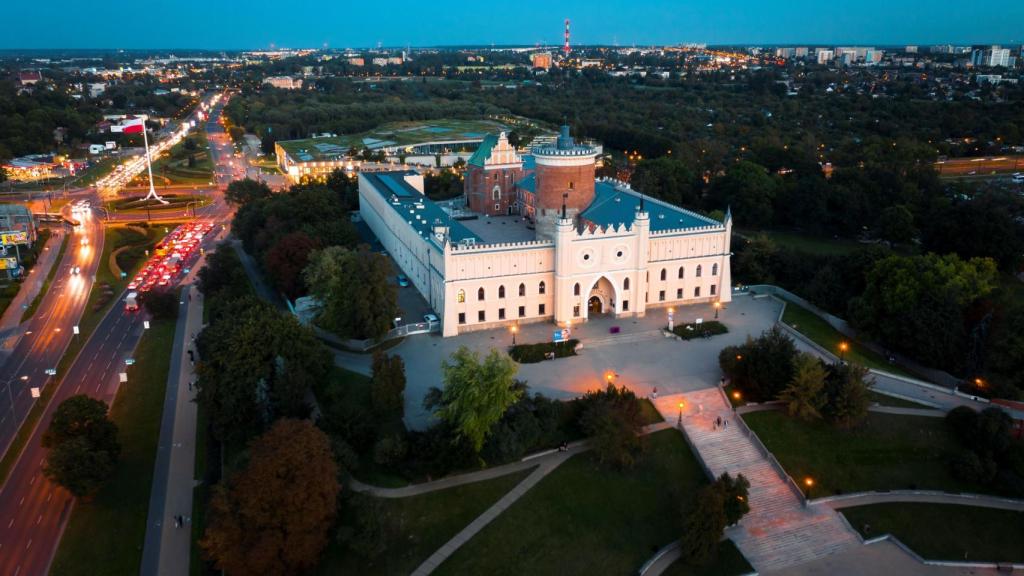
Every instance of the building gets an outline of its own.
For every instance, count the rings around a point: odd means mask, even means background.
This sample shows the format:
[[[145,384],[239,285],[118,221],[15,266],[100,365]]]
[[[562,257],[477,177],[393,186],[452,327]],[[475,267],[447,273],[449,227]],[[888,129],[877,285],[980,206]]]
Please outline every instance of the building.
[[[263,80],[263,84],[268,84],[276,88],[285,89],[301,89],[303,85],[303,80],[300,78],[293,78],[289,76],[271,76],[273,77],[268,77]]]
[[[33,86],[42,80],[41,72],[37,71],[20,71],[18,74],[18,82],[22,87]]]
[[[645,315],[649,309],[699,303],[728,302],[731,298],[730,261],[731,213],[722,222],[643,195],[623,183],[608,179],[594,180],[594,147],[575,144],[564,127],[557,143],[533,149],[527,158],[505,148],[499,133],[487,153],[481,153],[475,169],[486,177],[518,168],[525,175],[516,187],[531,194],[530,205],[537,218],[468,214],[444,208],[424,196],[422,175],[410,170],[359,174],[360,214],[409,279],[440,316],[443,336],[530,322],[552,322],[562,328],[601,315],[626,318]]]
[[[491,216],[516,214],[520,213],[516,184],[523,176],[523,160],[510,144],[504,131],[497,135],[487,135],[469,160],[464,177],[464,193],[470,211]]]
[[[21,272],[21,266],[22,250],[30,246],[36,241],[37,233],[34,221],[31,212],[24,206],[17,204],[0,204],[0,278],[10,279],[19,276]]]
[[[827,64],[833,59],[834,55],[833,51],[829,50],[819,49],[816,53],[816,60],[817,64],[822,65]]]
[[[540,52],[538,53],[534,53],[530,56],[532,67],[547,70],[551,69],[553,61],[551,52]]]

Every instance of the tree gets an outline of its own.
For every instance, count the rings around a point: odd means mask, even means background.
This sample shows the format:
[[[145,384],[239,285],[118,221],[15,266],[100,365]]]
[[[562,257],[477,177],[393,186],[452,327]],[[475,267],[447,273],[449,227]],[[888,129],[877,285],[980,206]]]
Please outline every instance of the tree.
[[[374,411],[379,414],[393,414],[402,415],[404,407],[404,393],[406,385],[404,362],[399,355],[390,356],[378,350],[373,353],[371,398]]]
[[[823,409],[824,416],[837,427],[844,428],[851,428],[860,424],[867,416],[870,400],[868,394],[868,388],[865,382],[868,370],[861,366],[849,363],[838,363],[829,366],[825,384],[826,400]]]
[[[156,319],[174,319],[177,315],[180,301],[178,295],[174,292],[170,290],[152,290],[143,294],[141,299],[142,303],[148,312]]]
[[[794,374],[794,362],[797,351],[792,339],[775,325],[756,339],[748,338],[744,345],[726,347],[719,353],[719,363],[723,372],[736,388],[740,390],[749,401],[759,402],[774,400],[787,385],[792,382]]]
[[[908,243],[916,236],[917,231],[914,225],[914,218],[912,213],[906,206],[900,205],[894,205],[883,210],[878,222],[878,233],[880,237],[895,244]]]
[[[319,242],[309,237],[305,232],[297,231],[281,237],[264,255],[264,267],[277,289],[284,293],[288,298],[293,300],[305,293],[305,285],[303,279],[303,272],[308,263],[311,253],[320,248]]]
[[[335,193],[346,209],[351,210],[357,210],[359,207],[358,180],[354,174],[345,171],[341,169],[334,169],[328,176],[324,185]]]
[[[633,392],[624,387],[619,388],[609,384],[605,391],[589,391],[582,401],[585,407],[580,420],[580,426],[590,439],[590,443],[601,462],[610,464],[618,468],[627,468],[632,467],[642,447],[640,435],[643,425],[643,418],[639,404]]]
[[[267,184],[253,180],[249,178],[240,180],[236,180],[229,183],[225,192],[225,200],[230,204],[241,206],[251,202],[271,197],[272,191]]]
[[[274,574],[288,575],[304,573],[315,567],[328,540],[328,534],[337,509],[338,473],[328,437],[308,420],[282,419],[249,445],[249,464],[225,483],[215,486],[210,502],[210,522],[200,544],[205,554],[217,568],[235,576]]]
[[[809,353],[801,353],[796,356],[794,363],[794,376],[792,381],[782,392],[778,398],[786,403],[789,415],[805,420],[811,420],[821,417],[820,410],[824,404],[825,398],[823,393],[826,374],[826,370],[821,361]]]
[[[42,445],[50,450],[44,472],[47,477],[63,486],[76,496],[86,496],[96,491],[113,472],[120,453],[120,445],[117,439],[117,427],[107,416],[108,409],[106,403],[84,395],[75,395],[60,403],[42,439]]]
[[[638,163],[630,180],[632,188],[650,196],[661,199],[678,206],[696,206],[698,199],[695,176],[691,170],[682,162],[671,157],[666,156],[654,159],[644,159]]]
[[[312,254],[305,272],[305,279],[311,293],[318,298],[322,305],[316,322],[322,327],[345,337],[363,339],[381,337],[388,331],[397,312],[397,290],[389,280],[391,265],[386,256],[372,252],[368,246],[363,245],[355,252],[340,247],[332,246]]]
[[[330,355],[311,331],[289,315],[283,314],[261,300],[249,296],[224,305],[217,319],[200,333],[197,343],[200,359],[197,369],[199,374],[197,401],[207,409],[214,434],[218,439],[239,443],[263,431],[275,419],[281,417],[307,417],[309,409],[305,397],[313,383],[326,378],[332,365]]]
[[[478,454],[492,427],[524,392],[515,385],[514,375],[517,371],[517,364],[506,355],[493,348],[482,361],[477,353],[461,345],[442,365],[444,388],[429,395],[425,403],[428,409],[434,410],[434,415],[451,425],[458,437],[466,439]]]
[[[758,227],[766,226],[771,223],[773,215],[773,203],[777,186],[776,182],[763,167],[748,161],[740,161],[731,167],[727,172],[712,183],[710,195],[712,208],[722,208],[729,205],[737,214],[741,214],[745,226]]]
[[[723,510],[725,514],[727,525],[736,525],[742,517],[750,511],[749,500],[749,490],[750,484],[743,474],[739,474],[734,478],[726,471],[714,482],[723,493]]]
[[[715,556],[720,541],[727,523],[724,500],[725,496],[723,491],[718,484],[714,483],[702,487],[697,494],[696,503],[685,517],[681,542],[682,558],[690,564],[706,564]]]

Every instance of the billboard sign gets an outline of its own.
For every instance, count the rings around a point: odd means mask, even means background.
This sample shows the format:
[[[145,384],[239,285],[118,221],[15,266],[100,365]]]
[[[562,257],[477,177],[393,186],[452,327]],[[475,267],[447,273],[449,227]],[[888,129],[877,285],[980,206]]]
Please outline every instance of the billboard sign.
[[[14,270],[19,268],[19,266],[17,258],[11,257],[4,257],[0,259],[0,270]]]
[[[28,236],[26,231],[8,231],[6,232],[0,232],[0,245],[28,244]]]
[[[553,342],[558,343],[568,341],[571,333],[569,329],[558,329],[553,331]]]

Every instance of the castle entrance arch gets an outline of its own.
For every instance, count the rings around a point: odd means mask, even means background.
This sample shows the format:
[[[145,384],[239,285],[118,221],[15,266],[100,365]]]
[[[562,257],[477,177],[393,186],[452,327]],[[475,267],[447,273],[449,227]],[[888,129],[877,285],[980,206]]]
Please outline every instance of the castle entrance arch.
[[[588,294],[587,305],[587,317],[604,314],[614,313],[616,308],[616,294],[614,286],[607,277],[601,276],[596,280]]]

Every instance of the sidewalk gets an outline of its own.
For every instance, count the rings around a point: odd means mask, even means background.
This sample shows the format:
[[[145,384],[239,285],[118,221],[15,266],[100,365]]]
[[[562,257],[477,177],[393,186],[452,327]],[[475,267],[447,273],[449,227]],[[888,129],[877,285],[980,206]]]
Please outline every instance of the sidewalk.
[[[750,483],[749,500],[751,510],[736,527],[729,528],[726,533],[756,570],[760,573],[779,571],[860,545],[860,541],[833,510],[826,506],[804,506],[787,481],[778,472],[745,433],[721,391],[715,387],[681,395],[662,396],[654,402],[664,418],[671,422],[679,421],[680,401],[684,402],[681,419],[686,433],[710,473],[716,477],[725,472],[744,475]],[[728,422],[725,427],[715,427],[718,417]]]
[[[8,338],[21,323],[21,319],[27,307],[39,293],[49,273],[56,261],[64,235],[63,230],[55,230],[42,251],[39,259],[22,284],[18,293],[0,318],[0,339],[3,339],[0,348],[6,351],[13,349],[14,345],[9,343],[9,341],[16,343],[16,338]]]
[[[182,295],[183,302],[178,321],[173,348],[159,442],[159,449],[151,494],[141,571],[142,575],[188,575],[190,562],[192,497],[193,497],[197,406],[193,400],[195,391],[189,389],[189,382],[196,378],[186,350],[193,349],[192,336],[201,330],[203,301],[199,290],[190,284],[183,287]],[[185,516],[186,523],[180,528],[175,526],[175,515]]]

